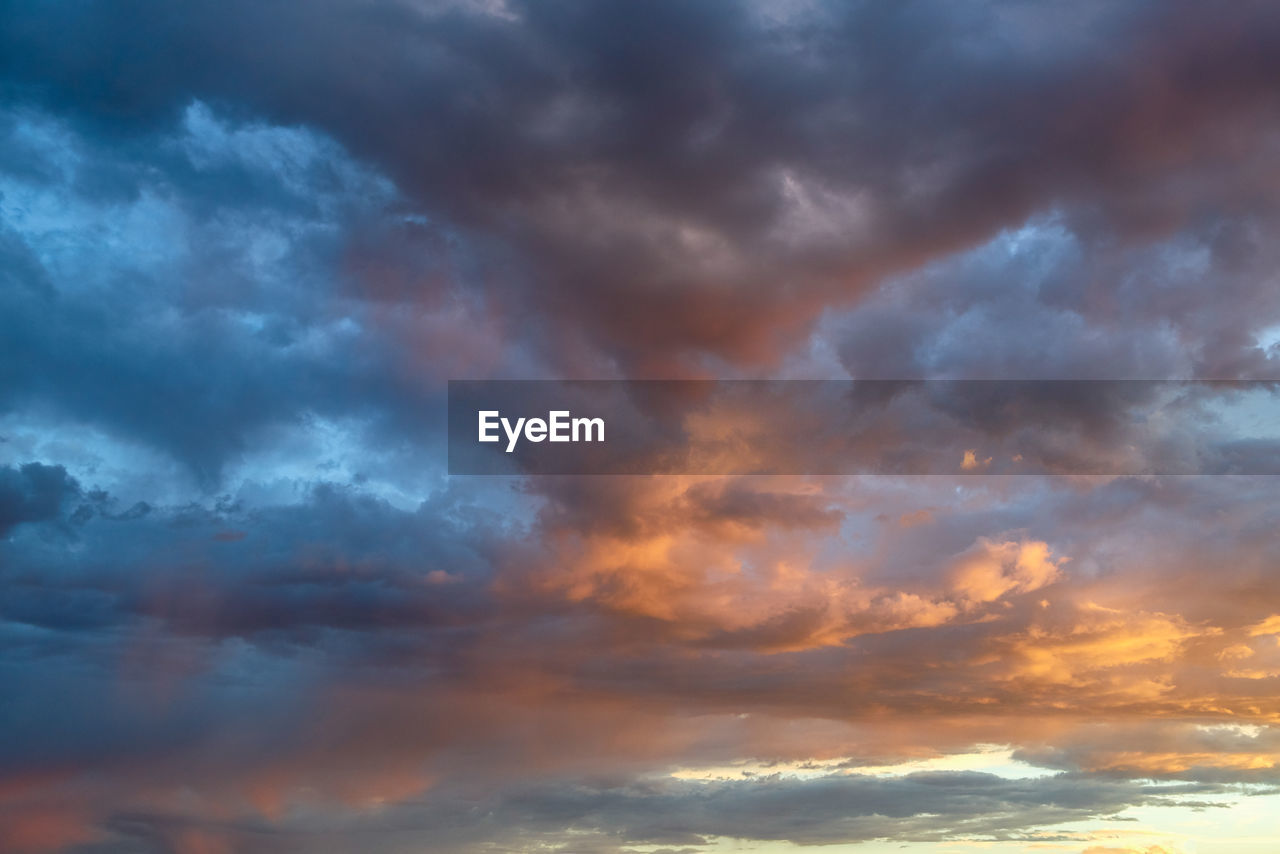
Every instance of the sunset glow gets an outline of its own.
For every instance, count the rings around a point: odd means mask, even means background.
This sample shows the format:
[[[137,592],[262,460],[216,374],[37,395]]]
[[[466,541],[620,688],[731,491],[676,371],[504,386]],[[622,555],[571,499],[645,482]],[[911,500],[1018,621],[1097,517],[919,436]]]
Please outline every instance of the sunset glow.
[[[75,3],[3,2],[0,14],[0,854],[789,854],[804,851],[868,854],[1276,854],[1280,844],[1280,389],[1280,306],[1280,6],[1259,2],[973,2],[374,0]],[[567,403],[453,413],[450,381],[594,380]],[[614,470],[528,473],[520,454],[613,454]],[[514,467],[499,474],[455,468],[456,426]],[[746,380],[787,381],[762,398]]]

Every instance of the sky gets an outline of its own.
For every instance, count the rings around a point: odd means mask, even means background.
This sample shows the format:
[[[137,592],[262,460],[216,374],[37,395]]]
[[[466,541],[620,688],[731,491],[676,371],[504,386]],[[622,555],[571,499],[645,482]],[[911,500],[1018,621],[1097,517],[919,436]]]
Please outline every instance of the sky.
[[[1107,438],[1034,419],[1045,446],[1081,464],[1059,475],[449,476],[445,454],[448,379],[1280,379],[1280,160],[1280,7],[1267,2],[675,0],[228,0],[215,4],[144,0],[0,0],[0,854],[495,854],[831,853],[1272,854],[1280,836],[1280,482],[1265,475],[1104,475]],[[935,430],[927,440],[956,461],[1010,425],[977,411],[963,437]],[[1276,452],[1266,410],[1245,428],[1238,455]],[[1124,423],[1134,403],[1120,399],[1099,412],[1099,424]],[[751,413],[774,426],[786,411]]]

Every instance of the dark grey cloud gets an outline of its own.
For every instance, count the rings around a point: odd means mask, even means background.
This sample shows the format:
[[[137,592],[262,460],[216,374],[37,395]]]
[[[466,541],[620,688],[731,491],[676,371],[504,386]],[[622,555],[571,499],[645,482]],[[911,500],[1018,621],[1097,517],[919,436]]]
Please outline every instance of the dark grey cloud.
[[[822,333],[835,343],[842,366],[859,377],[939,376],[1036,379],[1269,378],[1275,377],[1274,327],[1278,310],[1272,281],[1275,259],[1263,235],[1275,226],[1275,212],[1224,210],[1142,243],[1115,240],[1114,234],[1082,232],[1058,215],[1038,219],[981,247],[885,284],[859,307],[828,320]],[[1223,233],[1235,233],[1242,245],[1226,254],[1217,246]]]
[[[155,620],[164,631],[182,635],[288,639],[292,633],[318,629],[365,632],[403,628],[440,629],[478,619],[485,609],[480,591],[492,573],[492,560],[508,531],[498,522],[469,516],[467,504],[454,496],[438,496],[406,511],[347,487],[319,483],[302,503],[248,510],[232,504],[210,509],[195,505],[111,513],[114,502],[105,494],[79,507],[97,510],[83,513],[69,536],[50,540],[33,524],[12,537],[4,547],[12,559],[2,575],[13,587],[2,608],[7,619],[52,630],[124,628],[139,620]],[[13,521],[67,525],[66,514],[56,515],[64,495],[80,496],[80,487],[59,468],[30,464],[18,471],[0,471],[25,493],[15,493]]]
[[[586,780],[559,780],[554,784],[518,786],[493,799],[476,800],[465,792],[436,792],[422,802],[398,807],[380,827],[335,823],[321,833],[304,827],[272,833],[248,824],[208,824],[196,826],[239,851],[338,851],[352,845],[379,852],[409,851],[418,833],[430,831],[436,851],[471,851],[478,842],[520,848],[541,845],[557,851],[615,854],[636,845],[688,846],[686,851],[698,851],[715,839],[787,841],[799,845],[847,844],[890,839],[901,843],[951,840],[1016,841],[1045,840],[1043,827],[1114,815],[1130,806],[1187,803],[1222,791],[1214,785],[1148,786],[1059,775],[1015,781],[973,772],[938,772],[883,778],[854,775],[800,779],[784,776],[708,783],[646,782],[612,785]],[[185,825],[160,816],[138,814],[116,817],[110,826],[120,838],[118,846],[158,844],[181,835]],[[121,850],[108,845],[72,849],[78,852]]]
[[[969,835],[991,839],[1010,839],[1036,827],[1113,813],[1135,803],[1156,803],[1214,791],[1212,785],[1161,790],[1128,783],[1112,786],[1065,775],[1016,781],[973,772],[934,772],[884,779],[855,775],[800,781],[784,778],[699,784],[659,784],[601,791],[559,789],[510,797],[500,809],[516,825],[527,825],[554,815],[557,823],[615,830],[627,842],[686,844],[708,837],[785,840],[801,844],[834,844],[890,838],[902,841],[937,840]]]
[[[62,466],[53,466],[36,463],[28,463],[16,469],[8,466],[0,467],[0,537],[4,537],[16,526],[25,522],[43,522],[61,518],[63,509],[67,502],[79,495],[79,487]]]
[[[195,97],[281,122],[314,125],[387,172],[414,200],[509,246],[522,267],[493,277],[490,300],[512,316],[534,316],[531,334],[561,367],[584,373],[686,369],[699,353],[759,363],[795,341],[822,309],[870,289],[879,277],[986,239],[1038,212],[1066,208],[1076,229],[1138,242],[1192,223],[1269,211],[1267,195],[1252,177],[1265,158],[1279,21],[1264,4],[1242,3],[1210,19],[1193,3],[1092,4],[1071,19],[999,3],[960,11],[943,4],[863,4],[780,13],[740,4],[511,4],[504,15],[482,7],[384,4],[226,4],[183,14],[140,1],[127,10],[88,2],[55,24],[33,6],[8,9],[5,76],[12,96],[80,116],[114,136],[163,125]],[[1214,229],[1219,248],[1246,238],[1247,225]]]
[[[540,352],[553,366],[578,373],[686,371],[695,363],[734,372],[787,351],[821,311],[876,288],[885,274],[910,269],[1057,209],[1047,237],[1032,235],[886,289],[829,331],[845,368],[858,375],[1263,376],[1272,372],[1259,338],[1280,310],[1257,279],[1272,266],[1258,231],[1273,215],[1249,177],[1267,155],[1256,128],[1270,68],[1259,47],[1276,27],[1265,7],[1243,5],[1201,29],[1192,8],[1166,4],[1092,8],[1046,44],[1047,20],[1002,4],[963,14],[921,5],[775,13],[733,5],[659,6],[644,13],[562,3],[493,10],[328,3],[299,14],[289,5],[221,7],[178,17],[139,2],[129,16],[88,2],[55,28],[32,6],[8,14],[7,94],[21,108],[7,117],[14,173],[48,189],[106,203],[161,196],[202,235],[187,257],[168,269],[100,269],[101,293],[73,295],[28,234],[10,232],[5,396],[11,406],[52,398],[72,416],[103,422],[184,458],[208,484],[267,427],[312,413],[367,413],[403,437],[439,429],[410,360],[440,364],[466,342],[458,328],[491,320],[508,334],[484,337],[473,348]],[[290,254],[266,279],[226,221],[277,228]],[[70,170],[20,132],[24,109],[55,113],[77,162]],[[265,142],[238,119],[301,124]],[[1142,207],[1187,213],[1167,226],[1143,224]],[[544,371],[544,362],[498,355],[489,362]],[[983,49],[966,50],[982,22],[991,34]],[[1211,285],[1219,310],[1193,311]],[[1234,466],[1259,448],[1226,449]],[[264,34],[294,32],[287,51]],[[393,179],[400,194],[377,189],[380,173]],[[359,328],[347,335],[334,315],[346,314]],[[197,99],[234,118],[219,123]],[[172,324],[146,321],[178,311]]]
[[[355,325],[343,332],[341,310],[323,302],[332,295],[342,224],[359,218],[362,201],[346,198],[352,190],[377,191],[376,183],[333,159],[341,154],[300,132],[225,140],[218,124],[136,140],[132,148],[110,148],[76,135],[49,117],[11,114],[7,150],[48,146],[33,153],[55,176],[11,175],[3,190],[10,210],[0,248],[9,285],[2,292],[4,333],[0,340],[0,407],[9,412],[51,406],[56,416],[117,432],[176,456],[210,485],[216,484],[223,462],[243,452],[266,424],[295,421],[309,411],[360,411],[371,397],[400,395],[406,415],[425,397],[397,388],[386,360]]]

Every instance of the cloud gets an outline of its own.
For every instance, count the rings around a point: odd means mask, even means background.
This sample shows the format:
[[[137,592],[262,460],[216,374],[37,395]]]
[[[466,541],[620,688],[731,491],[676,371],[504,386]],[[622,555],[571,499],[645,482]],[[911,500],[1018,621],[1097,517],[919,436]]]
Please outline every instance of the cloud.
[[[295,833],[269,834],[249,820],[199,825],[138,812],[113,820],[103,841],[125,846],[153,840],[180,850],[231,850],[251,852],[274,850],[339,850],[344,843],[375,846],[367,850],[397,850],[417,832],[429,828],[439,851],[467,851],[483,839],[503,845],[539,844],[560,851],[573,840],[593,839],[601,852],[619,852],[631,845],[684,845],[699,850],[713,839],[777,840],[803,845],[853,843],[888,838],[906,842],[956,839],[1029,840],[1036,827],[1114,814],[1128,806],[1172,801],[1212,790],[1205,786],[1154,787],[1112,782],[1088,782],[1064,776],[1017,781],[974,772],[941,772],[889,778],[840,775],[801,781],[777,777],[717,783],[652,780],[616,786],[575,779],[521,786],[492,799],[476,800],[464,792],[437,792],[389,811],[380,822],[323,819],[297,812],[282,822],[286,827],[302,820]]]
[[[951,584],[964,600],[973,603],[993,602],[1011,592],[1028,592],[1038,589],[1058,579],[1063,558],[1052,558],[1048,546],[1045,542],[998,543],[982,540],[956,561],[951,577]]]
[[[1085,840],[1060,828],[1273,797],[1278,779],[1276,479],[1265,477],[637,477],[449,478],[444,472],[443,380],[449,377],[1275,378],[1280,292],[1275,286],[1274,101],[1280,18],[1267,4],[1085,3],[1066,11],[1020,4],[315,2],[202,6],[88,1],[67,9],[0,3],[0,731],[0,850],[104,854],[521,848],[535,843],[566,851],[705,850],[725,838],[803,845],[876,840],[1081,844],[1162,854],[1176,843]],[[862,447],[900,460],[1006,465],[987,440],[1015,434],[1049,471],[1108,471],[1151,397],[1140,386],[1093,400],[968,398],[935,387],[884,402],[893,415]],[[1182,400],[1196,431],[1159,450],[1233,472],[1274,456],[1267,439],[1199,445],[1235,396]],[[729,405],[687,425],[723,453],[774,464],[782,451],[754,442],[785,413]],[[1002,772],[906,773],[906,762],[945,761],[993,743],[1010,755]],[[832,435],[814,428],[839,409],[817,406],[797,430],[810,460],[830,457]],[[754,778],[679,780],[681,770],[751,766]]]
[[[42,522],[58,518],[65,504],[79,495],[79,487],[62,466],[52,466],[34,462],[15,468],[7,466],[0,468],[0,536],[4,535],[19,524],[26,522]]]
[[[1046,210],[1067,209],[1082,232],[1109,230],[1133,240],[1170,232],[1208,208],[1253,211],[1266,204],[1251,176],[1263,158],[1276,20],[1264,7],[1248,4],[1208,20],[1191,4],[1137,4],[1118,9],[1096,6],[1072,20],[1015,12],[997,3],[961,13],[942,6],[884,9],[814,5],[790,15],[762,15],[737,4],[659,4],[639,16],[630,7],[510,4],[502,16],[481,7],[325,4],[301,17],[289,8],[236,4],[178,19],[139,1],[124,28],[114,10],[91,4],[57,28],[30,9],[10,9],[5,73],[13,93],[120,134],[156,127],[196,100],[235,104],[284,123],[321,127],[360,158],[376,163],[419,203],[511,246],[524,271],[489,292],[508,311],[532,311],[542,350],[563,367],[584,370],[591,352],[627,371],[690,369],[701,353],[760,364],[801,339],[823,309],[869,291],[880,277],[979,243]],[[286,55],[255,34],[288,31],[299,35]],[[966,50],[968,34],[986,30],[986,50]],[[175,64],[175,57],[195,53],[203,62]],[[111,56],[118,73],[100,73]]]

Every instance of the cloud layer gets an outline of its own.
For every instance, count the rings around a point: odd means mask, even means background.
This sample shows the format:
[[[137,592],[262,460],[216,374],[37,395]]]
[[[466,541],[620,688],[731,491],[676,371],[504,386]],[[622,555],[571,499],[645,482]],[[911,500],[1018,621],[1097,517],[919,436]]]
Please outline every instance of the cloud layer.
[[[87,2],[0,5],[0,853],[371,851],[691,852],[841,843],[916,847],[984,841],[1006,850],[1183,854],[1275,835],[1256,819],[1280,787],[1280,492],[1266,477],[447,477],[446,378],[1277,379],[1280,339],[1274,172],[1280,17],[1270,4],[1082,3],[1067,9],[1016,3],[226,3],[199,8]],[[999,409],[944,407],[971,431],[960,437],[915,412],[928,451],[984,465],[983,439],[1011,429]],[[1123,400],[1061,442],[1052,412],[1036,423],[1045,453],[1095,454],[1091,431],[1129,413]],[[1197,838],[1188,814],[1224,816],[1220,837]],[[738,413],[775,426],[787,412]]]

